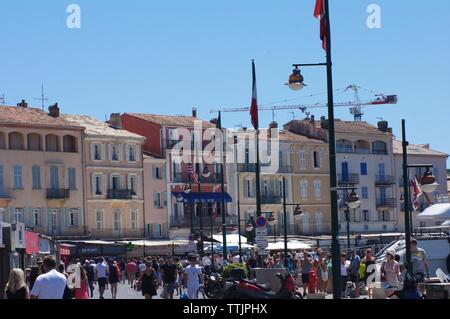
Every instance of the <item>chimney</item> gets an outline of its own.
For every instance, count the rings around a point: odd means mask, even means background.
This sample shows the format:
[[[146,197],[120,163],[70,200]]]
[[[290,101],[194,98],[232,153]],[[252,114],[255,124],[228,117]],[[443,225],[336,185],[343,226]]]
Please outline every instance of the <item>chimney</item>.
[[[17,107],[27,108],[28,107],[28,103],[24,100],[21,100],[21,102],[17,104]]]
[[[269,138],[272,138],[272,130],[276,130],[274,131],[276,132],[278,128],[278,123],[276,121],[272,121],[269,125],[269,130],[268,134]]]
[[[58,103],[54,103],[56,104],[49,106],[48,111],[49,109],[49,111],[48,115],[52,117],[56,118],[60,116],[60,110],[58,106]]]
[[[321,128],[327,130],[328,130],[329,126],[328,120],[323,116],[321,118]]]
[[[197,110],[194,106],[192,109],[192,117],[197,118]]]
[[[110,116],[109,125],[114,128],[117,129],[121,129],[123,128],[122,123],[122,121],[120,113],[112,113]]]
[[[217,128],[218,122],[218,118],[214,118],[210,120],[210,123],[214,124]]]
[[[312,115],[311,114],[310,123],[315,124],[315,117],[316,116]]]
[[[379,121],[378,124],[378,129],[382,132],[387,133],[388,131],[388,122],[386,121]]]

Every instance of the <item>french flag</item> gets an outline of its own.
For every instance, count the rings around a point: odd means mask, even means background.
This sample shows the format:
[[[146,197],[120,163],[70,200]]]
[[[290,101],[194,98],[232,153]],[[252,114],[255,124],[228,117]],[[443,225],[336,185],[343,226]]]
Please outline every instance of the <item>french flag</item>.
[[[314,13],[314,17],[320,20],[320,38],[322,41],[322,46],[325,51],[326,49],[326,37],[327,33],[326,28],[325,13],[325,9],[324,0],[316,0],[316,3]]]
[[[252,74],[253,78],[252,97],[251,106],[250,110],[251,120],[253,126],[257,131],[259,126],[258,117],[258,111],[257,98],[256,77],[255,64],[253,59],[252,61]]]

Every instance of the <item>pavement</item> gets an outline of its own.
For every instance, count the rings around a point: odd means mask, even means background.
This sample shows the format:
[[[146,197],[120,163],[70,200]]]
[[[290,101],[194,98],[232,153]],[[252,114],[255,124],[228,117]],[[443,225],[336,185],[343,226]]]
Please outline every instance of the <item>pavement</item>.
[[[142,295],[141,291],[136,291],[135,289],[131,288],[129,284],[125,283],[127,284],[118,283],[116,300],[117,299],[123,299],[121,300],[130,299],[145,299]],[[112,299],[110,286],[109,285],[109,289],[104,291],[104,298],[107,299]],[[94,285],[94,298],[92,299],[99,299],[99,294],[98,285]],[[157,292],[159,293],[155,296],[153,296],[153,299],[163,299],[160,297],[161,291],[162,293],[162,288],[159,288]],[[174,299],[179,299],[180,296],[175,293],[174,295]],[[201,293],[199,293],[199,299],[204,299]]]

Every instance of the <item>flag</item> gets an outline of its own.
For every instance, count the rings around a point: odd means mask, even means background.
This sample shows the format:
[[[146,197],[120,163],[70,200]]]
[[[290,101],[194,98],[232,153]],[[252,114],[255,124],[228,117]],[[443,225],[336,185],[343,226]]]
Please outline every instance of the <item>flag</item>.
[[[413,208],[416,213],[419,209],[420,208],[419,199],[423,194],[416,177],[415,176],[412,180],[413,194]]]
[[[258,124],[259,126],[258,119],[258,111],[257,98],[256,79],[255,64],[253,59],[252,61],[252,73],[253,79],[252,94],[252,98],[250,111],[251,119],[252,124],[255,129],[258,130]]]
[[[199,183],[198,182],[197,173],[196,175],[193,169],[193,167],[191,163],[188,163],[188,173],[189,173],[191,177],[193,182],[195,183]]]
[[[326,36],[327,34],[325,16],[325,9],[324,0],[316,0],[316,3],[314,13],[314,17],[320,20],[320,38],[322,41],[322,46],[325,51],[326,49]]]

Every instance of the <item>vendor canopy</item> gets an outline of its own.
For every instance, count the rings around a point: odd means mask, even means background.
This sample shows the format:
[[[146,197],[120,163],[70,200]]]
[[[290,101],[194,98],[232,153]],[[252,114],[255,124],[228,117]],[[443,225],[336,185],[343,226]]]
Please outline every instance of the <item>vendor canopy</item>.
[[[239,235],[237,234],[226,234],[226,240],[227,244],[233,244],[233,243],[237,244],[239,243]],[[222,243],[223,241],[223,236],[221,235],[213,235],[213,239],[218,242]],[[241,243],[247,243],[247,238],[243,236],[240,236],[241,238]]]
[[[311,249],[311,246],[305,243],[301,242],[297,242],[293,241],[294,242],[288,242],[288,249],[293,250],[305,250]],[[270,250],[283,250],[284,248],[284,242],[277,242],[275,243],[269,243],[267,249]]]
[[[222,197],[220,193],[203,192],[199,193],[193,192],[188,193],[180,192],[173,192],[172,195],[176,198],[178,202],[188,202],[192,201],[196,202],[201,201],[206,201],[221,202]],[[232,200],[231,196],[227,193],[226,194],[225,192],[224,197],[226,203],[232,202]]]
[[[448,204],[435,204],[427,208],[421,213],[416,216],[420,220],[443,220],[450,219],[450,204],[446,203]]]

